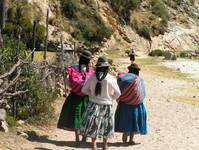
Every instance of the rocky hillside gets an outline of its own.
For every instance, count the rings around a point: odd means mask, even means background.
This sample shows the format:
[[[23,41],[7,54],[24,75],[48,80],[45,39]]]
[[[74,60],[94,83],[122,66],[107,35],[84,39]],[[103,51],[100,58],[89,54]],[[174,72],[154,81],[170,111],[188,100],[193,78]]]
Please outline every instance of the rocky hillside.
[[[66,41],[71,42],[77,41],[87,46],[99,45],[101,49],[126,50],[135,45],[138,51],[145,52],[156,49],[181,51],[182,50],[190,50],[194,51],[199,49],[199,0],[131,0],[127,2],[127,0],[42,0],[44,1],[36,0],[21,0],[23,4],[24,13],[28,15],[31,21],[37,19],[41,25],[45,25],[45,18],[48,7],[50,9],[49,30],[49,41],[58,42],[62,33]],[[9,8],[16,8],[17,4],[11,0],[9,2]]]

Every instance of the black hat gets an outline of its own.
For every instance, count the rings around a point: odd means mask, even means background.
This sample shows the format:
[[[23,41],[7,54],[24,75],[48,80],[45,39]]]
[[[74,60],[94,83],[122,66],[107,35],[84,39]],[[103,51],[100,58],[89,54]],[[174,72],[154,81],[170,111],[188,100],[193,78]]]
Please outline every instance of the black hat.
[[[91,52],[87,50],[83,50],[80,55],[80,57],[85,57],[83,58],[91,59],[92,53]]]
[[[102,56],[100,57],[99,57],[97,62],[96,67],[108,67],[109,66],[108,59],[106,57]]]
[[[135,63],[133,63],[129,66],[128,67],[129,71],[131,69],[135,69],[140,70],[139,66]]]

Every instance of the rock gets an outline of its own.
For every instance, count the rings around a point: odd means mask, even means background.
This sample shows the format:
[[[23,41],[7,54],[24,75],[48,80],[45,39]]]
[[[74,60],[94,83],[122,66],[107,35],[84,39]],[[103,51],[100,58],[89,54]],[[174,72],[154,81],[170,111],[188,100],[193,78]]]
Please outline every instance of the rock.
[[[4,109],[0,109],[0,120],[4,121],[6,116],[6,111]]]
[[[175,69],[178,71],[181,71],[181,69],[179,68]]]
[[[28,139],[28,137],[29,137],[27,133],[20,131],[18,131],[17,134],[18,135],[24,138]]]
[[[164,55],[166,60],[176,60],[176,55],[172,52],[168,51],[167,53],[166,51]]]
[[[164,83],[164,81],[161,81],[161,83]]]
[[[0,79],[0,85],[4,82],[2,81],[4,80]]]
[[[22,125],[26,122],[22,120],[20,120],[16,122],[20,125]]]
[[[4,132],[8,132],[9,130],[8,129],[8,125],[6,121],[0,120],[0,131]]]
[[[193,96],[193,98],[196,98],[196,96]]]

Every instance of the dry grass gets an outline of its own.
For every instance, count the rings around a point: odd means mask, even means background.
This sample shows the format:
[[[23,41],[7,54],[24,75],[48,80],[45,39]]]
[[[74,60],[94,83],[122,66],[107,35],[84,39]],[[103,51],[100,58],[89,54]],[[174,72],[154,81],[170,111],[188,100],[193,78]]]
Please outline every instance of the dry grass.
[[[182,73],[173,69],[165,67],[165,66],[160,65],[161,62],[163,62],[162,58],[156,57],[147,57],[145,58],[140,58],[136,59],[136,63],[140,66],[143,72],[150,73],[160,76],[171,78],[181,79],[185,79],[188,80],[188,75],[184,73]]]
[[[180,96],[179,97],[175,97],[173,98],[175,101],[184,103],[194,105],[199,105],[199,98],[190,97],[186,96],[188,97]]]
[[[43,59],[43,51],[36,51],[34,54],[34,61],[37,62],[44,60]],[[54,52],[47,52],[47,59],[46,57],[47,61],[52,59],[52,58],[56,56],[56,53]]]

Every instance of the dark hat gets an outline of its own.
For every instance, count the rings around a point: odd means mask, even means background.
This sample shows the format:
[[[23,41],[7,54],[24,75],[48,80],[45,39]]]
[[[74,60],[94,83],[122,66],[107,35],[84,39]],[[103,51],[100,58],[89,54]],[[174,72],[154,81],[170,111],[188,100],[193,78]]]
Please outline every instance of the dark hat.
[[[135,69],[140,70],[139,66],[135,63],[133,63],[129,66],[128,67],[129,71],[131,69]]]
[[[92,53],[91,52],[87,50],[83,50],[80,55],[80,57],[85,57],[83,58],[91,59]]]
[[[108,59],[106,57],[102,56],[100,57],[99,57],[97,62],[96,67],[108,67],[109,66]]]

